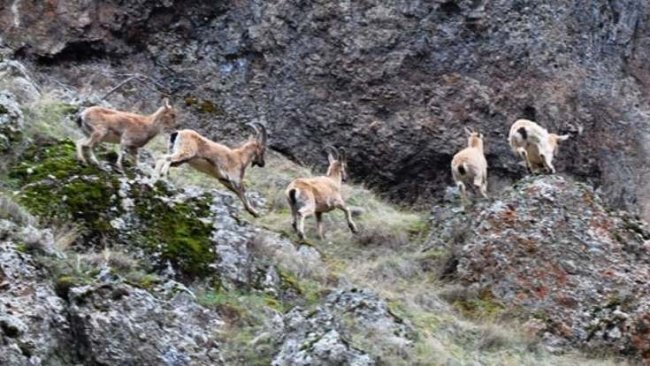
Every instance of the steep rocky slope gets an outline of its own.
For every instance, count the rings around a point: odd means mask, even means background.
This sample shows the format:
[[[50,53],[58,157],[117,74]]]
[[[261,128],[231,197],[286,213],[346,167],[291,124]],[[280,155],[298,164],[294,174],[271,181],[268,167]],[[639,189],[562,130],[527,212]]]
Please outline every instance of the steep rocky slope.
[[[510,182],[524,173],[504,144],[508,126],[518,117],[532,118],[551,129],[575,135],[561,150],[558,169],[599,186],[607,203],[649,215],[648,156],[648,53],[650,9],[644,0],[560,1],[546,2],[519,0],[481,1],[462,0],[309,2],[284,0],[206,1],[107,1],[103,2],[8,0],[0,10],[0,26],[5,52],[34,62],[41,70],[40,77],[67,81],[69,90],[107,90],[135,72],[150,75],[146,82],[130,85],[123,95],[113,94],[110,99],[125,108],[148,109],[141,101],[158,99],[150,88],[171,94],[186,110],[184,123],[212,136],[232,135],[243,122],[261,118],[271,127],[273,147],[296,160],[321,165],[320,147],[326,142],[344,145],[349,148],[353,176],[372,185],[395,199],[412,203],[440,199],[450,178],[447,166],[452,154],[463,144],[462,126],[479,127],[485,134],[493,187]]]
[[[486,296],[504,303],[514,316],[521,316],[531,330],[545,337],[546,341],[558,348],[572,342],[600,353],[605,348],[618,352],[641,355],[647,360],[650,355],[649,313],[650,307],[647,279],[650,274],[650,231],[647,224],[623,212],[609,212],[605,210],[599,197],[588,187],[557,176],[539,178],[526,178],[496,200],[480,204],[470,212],[452,214],[446,209],[440,209],[434,216],[441,229],[432,243],[433,247],[450,245],[455,249],[446,275],[456,278],[463,284]]]
[[[347,364],[370,365],[521,365],[607,365],[646,358],[644,344],[638,342],[645,298],[641,285],[625,284],[635,297],[620,300],[620,309],[607,307],[608,291],[619,280],[604,273],[604,253],[580,249],[581,239],[596,247],[614,249],[621,244],[625,250],[612,259],[621,263],[617,270],[644,269],[645,229],[629,217],[605,212],[592,192],[580,184],[554,176],[526,179],[512,190],[461,213],[456,201],[438,208],[430,224],[421,213],[403,212],[377,199],[366,189],[346,185],[344,192],[350,204],[358,206],[360,234],[352,237],[340,216],[326,216],[327,240],[300,244],[290,230],[288,212],[281,193],[290,178],[311,173],[271,153],[264,169],[250,170],[251,199],[264,210],[262,218],[252,219],[232,195],[215,188],[215,181],[183,168],[173,171],[170,181],[152,184],[147,177],[152,164],[151,153],[144,151],[139,167],[129,166],[126,177],[114,172],[115,153],[101,149],[102,169],[78,165],[72,144],[65,135],[75,136],[72,105],[53,98],[20,104],[7,92],[5,104],[18,106],[22,113],[0,112],[7,124],[21,123],[24,133],[11,139],[10,162],[0,182],[0,362],[4,365],[319,365]],[[522,235],[536,237],[567,220],[574,226],[556,232],[554,239],[572,249],[571,262],[584,271],[571,280],[603,287],[603,295],[590,297],[584,288],[557,287],[567,297],[585,297],[584,309],[605,306],[588,319],[573,308],[561,309],[551,300],[535,302],[536,297],[512,299],[506,289],[514,287],[501,273],[523,276],[528,272],[512,262],[526,258],[515,243],[473,253],[472,248],[491,245],[489,239],[503,237],[511,222],[500,210],[516,203],[524,221],[540,210],[549,218],[529,223]],[[562,332],[559,322],[569,319],[577,332],[598,319],[592,341]],[[574,353],[576,349],[604,345],[608,356],[599,362]],[[550,248],[526,260],[541,266],[562,247],[539,241]],[[546,312],[539,327],[521,324],[540,309]],[[591,221],[607,224],[612,234],[591,233]],[[555,277],[540,277],[535,286],[553,288]],[[476,280],[474,264],[485,267],[490,276]],[[491,254],[509,261],[494,269]],[[619,328],[620,339],[609,340],[613,327]],[[479,237],[465,231],[478,225]],[[161,151],[164,143],[154,142],[152,148]],[[559,199],[572,206],[557,208]],[[585,226],[577,213],[584,209]],[[308,235],[313,238],[314,228],[309,224]],[[630,320],[616,318],[624,312]]]

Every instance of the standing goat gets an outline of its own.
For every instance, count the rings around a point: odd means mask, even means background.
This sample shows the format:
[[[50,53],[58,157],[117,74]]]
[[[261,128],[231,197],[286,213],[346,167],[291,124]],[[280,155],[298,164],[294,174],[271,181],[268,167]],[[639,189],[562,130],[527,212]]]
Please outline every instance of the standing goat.
[[[237,195],[243,203],[246,210],[255,217],[260,216],[250,204],[245,195],[245,189],[243,181],[246,168],[251,164],[255,166],[264,167],[265,163],[264,157],[267,143],[267,132],[265,127],[258,123],[248,125],[255,130],[256,135],[238,147],[233,149],[205,138],[195,131],[187,129],[178,131],[171,134],[170,138],[169,153],[157,161],[154,173],[154,180],[167,173],[170,167],[175,167],[187,163],[197,170],[214,177],[226,187]]]
[[[162,107],[152,114],[147,116],[126,112],[119,111],[97,106],[90,107],[83,110],[77,119],[77,123],[87,137],[79,139],[76,143],[77,156],[79,160],[85,164],[87,163],[84,153],[84,148],[88,149],[92,163],[98,166],[100,165],[93,152],[94,147],[100,142],[106,142],[119,144],[117,167],[122,173],[123,169],[122,163],[125,149],[135,156],[136,166],[138,159],[138,149],[144,146],[153,138],[164,130],[174,128],[177,113],[165,97]]]
[[[466,201],[467,197],[466,188],[467,183],[474,189],[478,189],[480,193],[483,197],[487,198],[487,162],[484,155],[483,135],[477,132],[473,132],[466,128],[465,130],[468,135],[468,147],[457,153],[453,158],[451,164],[452,176],[461,193],[462,200]]]
[[[341,195],[341,185],[347,178],[346,170],[347,161],[344,149],[338,150],[332,146],[327,146],[329,166],[326,175],[310,178],[299,178],[292,181],[287,188],[286,195],[291,208],[293,229],[297,232],[301,240],[305,239],[304,228],[305,217],[315,215],[319,239],[324,239],[323,233],[322,214],[338,208],[345,213],[348,226],[353,233],[357,233],[357,228],[352,219],[351,212],[345,203]]]
[[[556,171],[552,163],[555,154],[557,153],[559,142],[567,140],[570,135],[559,135],[552,133],[548,133],[548,131],[534,122],[524,119],[518,119],[512,126],[509,133],[509,142],[513,152],[523,159],[529,172],[534,174],[542,170],[552,173]]]

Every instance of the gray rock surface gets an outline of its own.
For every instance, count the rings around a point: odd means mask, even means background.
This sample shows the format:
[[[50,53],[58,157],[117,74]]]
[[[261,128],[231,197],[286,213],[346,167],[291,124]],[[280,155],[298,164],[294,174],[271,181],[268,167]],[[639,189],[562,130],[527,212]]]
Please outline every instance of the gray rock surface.
[[[217,337],[223,323],[215,312],[198,305],[193,297],[185,291],[169,291],[165,285],[154,288],[153,293],[122,283],[111,276],[93,285],[70,288],[65,301],[53,290],[51,276],[26,250],[24,242],[32,240],[38,229],[26,229],[7,220],[0,220],[0,351],[0,362],[3,366],[95,364],[120,365],[128,364],[149,365],[220,365],[219,343]],[[48,230],[38,233],[41,238],[49,237]],[[43,247],[50,246],[47,239],[39,243]]]
[[[67,365],[71,363],[72,354],[66,350],[69,341],[70,324],[67,318],[65,302],[57,296],[49,282],[47,273],[35,263],[31,255],[24,252],[25,233],[20,226],[6,220],[0,220],[0,364],[10,366],[35,365]]]
[[[72,331],[81,360],[86,364],[125,365],[165,365],[170,366],[193,365],[216,365],[220,363],[218,335],[223,323],[216,313],[200,306],[186,292],[179,292],[168,302],[152,296],[149,292],[126,285],[101,284],[96,286],[88,286],[73,288],[69,294],[70,301],[69,314]]]
[[[41,96],[37,86],[37,85],[28,72],[26,67],[20,62],[13,60],[6,60],[1,62],[0,63],[0,89],[5,89],[14,95],[18,103],[23,104],[36,101]]]
[[[448,213],[443,217],[440,209],[433,214],[440,226],[448,229],[435,231],[437,239],[431,241],[433,247],[446,245],[456,252],[446,276],[457,278],[463,285],[476,288],[484,297],[505,305],[515,315],[540,325],[535,331],[554,349],[576,344],[594,350],[608,349],[614,352],[630,353],[647,360],[650,353],[649,315],[650,293],[646,282],[650,272],[650,231],[647,224],[628,214],[605,211],[599,197],[588,187],[559,176],[527,177],[497,199],[480,202],[465,212]]]
[[[284,316],[284,326],[280,350],[274,359],[272,365],[277,366],[302,365],[331,365],[338,364],[364,366],[377,365],[375,357],[362,351],[351,344],[351,336],[356,335],[363,335],[365,341],[379,343],[395,347],[410,347],[415,333],[412,327],[390,312],[386,304],[370,290],[349,289],[351,290],[336,290],[327,297],[322,305],[310,312],[299,308],[293,309]]]

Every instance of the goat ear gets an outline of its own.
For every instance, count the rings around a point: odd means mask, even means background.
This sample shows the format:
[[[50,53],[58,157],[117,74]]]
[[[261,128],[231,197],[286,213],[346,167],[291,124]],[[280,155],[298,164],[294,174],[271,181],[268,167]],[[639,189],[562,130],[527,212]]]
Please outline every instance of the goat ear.
[[[472,133],[472,132],[468,127],[464,127],[464,131],[469,135],[473,134]]]
[[[566,134],[568,135],[560,135],[555,138],[559,141],[565,141],[569,139],[570,137],[570,135]]]
[[[339,148],[339,160],[340,160],[345,163],[347,163],[347,154],[345,149],[343,148]]]
[[[171,103],[170,105],[169,100],[168,98],[164,98],[163,100],[163,104],[165,108],[170,109],[172,108]]]

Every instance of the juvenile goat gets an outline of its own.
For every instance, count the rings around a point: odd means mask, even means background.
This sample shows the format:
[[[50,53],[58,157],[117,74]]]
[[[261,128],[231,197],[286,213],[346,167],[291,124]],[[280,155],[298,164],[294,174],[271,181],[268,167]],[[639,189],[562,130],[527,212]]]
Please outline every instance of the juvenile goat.
[[[226,187],[237,195],[242,202],[246,210],[253,216],[258,217],[259,215],[246,198],[243,180],[246,168],[250,165],[264,167],[266,163],[264,159],[267,141],[267,130],[262,124],[256,123],[248,125],[255,130],[256,135],[238,147],[233,149],[205,138],[195,131],[187,129],[174,132],[170,137],[169,153],[157,161],[154,173],[154,180],[167,173],[170,167],[176,167],[186,163],[197,170],[214,177]]]
[[[483,197],[487,197],[487,162],[484,155],[483,135],[477,132],[473,132],[466,128],[465,130],[468,135],[468,147],[455,154],[451,163],[452,176],[461,193],[462,200],[466,201],[467,197],[466,188],[467,183],[474,189],[478,189],[480,193]]]
[[[548,131],[534,122],[524,119],[518,119],[512,126],[509,133],[509,142],[513,152],[523,159],[529,172],[534,174],[542,170],[552,173],[556,172],[552,162],[555,154],[557,153],[559,142],[567,140],[570,135],[559,135],[552,133],[548,133]]]
[[[90,107],[83,110],[77,119],[77,123],[87,137],[79,139],[76,143],[77,157],[83,164],[87,163],[84,153],[84,148],[88,148],[92,164],[99,165],[93,151],[94,147],[100,142],[116,143],[120,145],[118,153],[117,166],[119,170],[123,171],[122,163],[125,149],[135,156],[136,166],[138,159],[138,149],[147,144],[150,140],[163,131],[174,127],[176,118],[176,112],[167,99],[164,99],[162,107],[152,114],[148,116],[119,111],[97,106]]]
[[[329,166],[326,175],[309,178],[299,178],[292,181],[286,189],[286,194],[292,214],[292,227],[303,241],[305,237],[304,230],[304,222],[306,217],[315,215],[319,239],[324,239],[323,233],[322,214],[338,208],[345,213],[348,226],[353,233],[357,233],[357,228],[352,219],[351,212],[345,203],[341,195],[341,185],[347,178],[346,168],[347,161],[344,149],[338,150],[332,146],[327,146]]]

